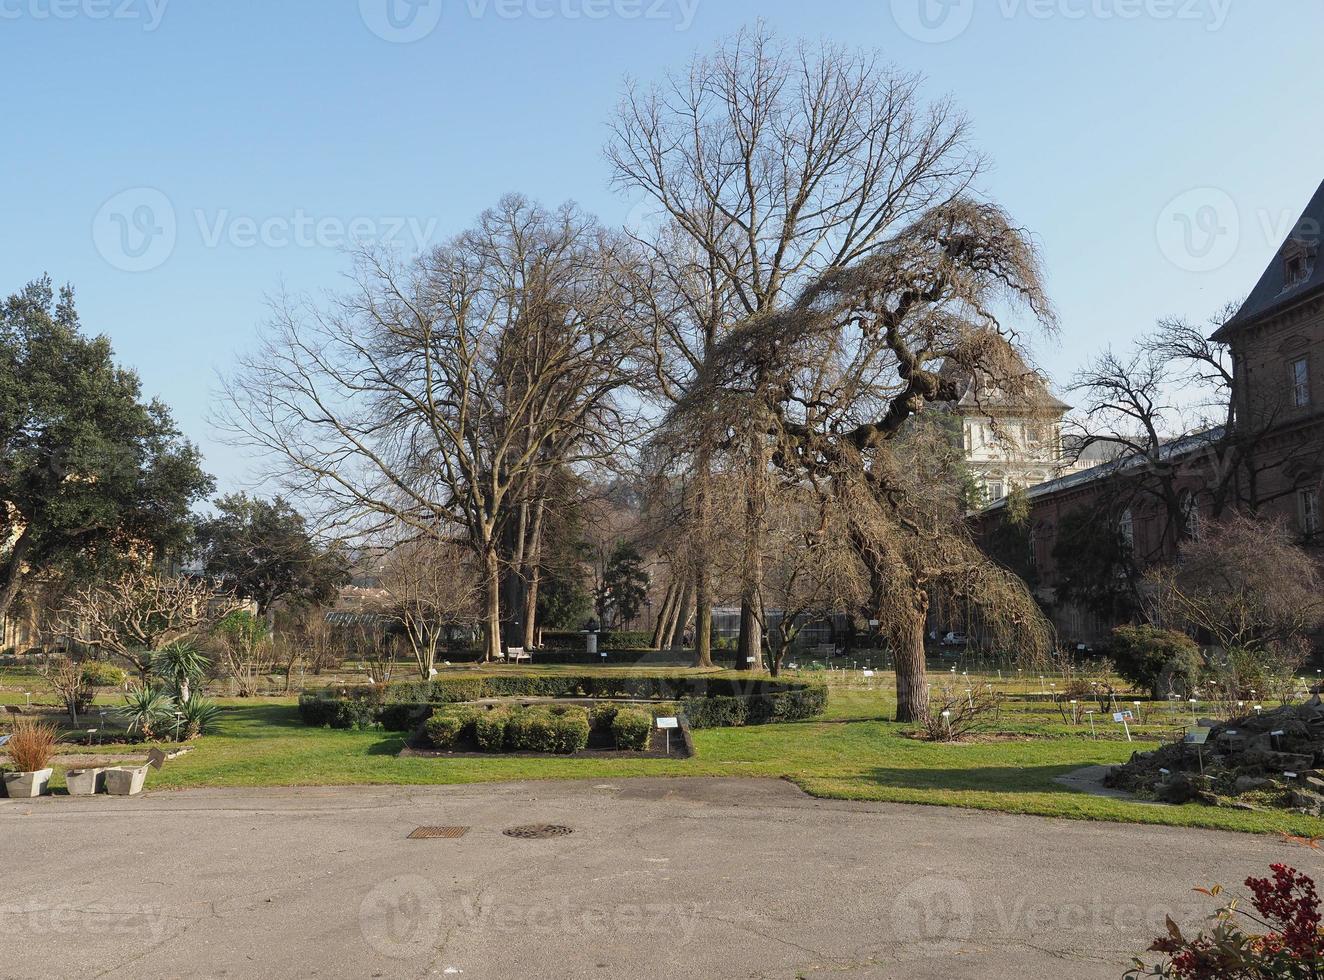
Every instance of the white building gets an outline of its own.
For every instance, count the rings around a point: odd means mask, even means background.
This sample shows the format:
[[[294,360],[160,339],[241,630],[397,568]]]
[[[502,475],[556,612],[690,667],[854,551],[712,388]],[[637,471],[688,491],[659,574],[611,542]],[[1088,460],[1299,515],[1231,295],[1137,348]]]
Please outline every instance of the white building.
[[[1014,489],[1031,487],[1092,466],[1094,460],[1076,460],[1064,448],[1063,422],[1071,407],[1053,395],[1042,378],[1025,366],[1025,389],[1012,395],[990,384],[976,372],[946,366],[942,371],[945,380],[955,380],[962,395],[947,406],[959,418],[964,454],[975,482],[987,503],[1003,499]]]

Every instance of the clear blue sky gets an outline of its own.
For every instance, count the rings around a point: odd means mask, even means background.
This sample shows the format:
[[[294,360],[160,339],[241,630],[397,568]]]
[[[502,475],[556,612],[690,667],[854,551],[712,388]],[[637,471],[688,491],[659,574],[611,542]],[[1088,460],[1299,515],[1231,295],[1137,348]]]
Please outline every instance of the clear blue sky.
[[[139,369],[147,391],[168,401],[186,432],[202,444],[224,489],[242,483],[247,466],[205,424],[217,374],[252,342],[272,291],[334,288],[347,263],[335,246],[339,231],[391,233],[395,219],[415,219],[395,236],[406,246],[431,226],[434,241],[461,228],[502,193],[517,189],[552,204],[571,197],[611,222],[623,221],[638,202],[613,194],[600,150],[622,76],[654,77],[760,16],[785,35],[819,36],[880,49],[893,63],[925,73],[930,94],[952,93],[973,118],[977,139],[994,163],[981,188],[1039,237],[1063,327],[1061,343],[1040,349],[1041,363],[1060,381],[1094,349],[1127,341],[1162,315],[1206,316],[1227,300],[1247,293],[1282,235],[1324,176],[1324,128],[1317,84],[1324,5],[1313,0],[421,0],[390,0],[331,0],[0,0],[0,228],[0,286],[7,294],[43,272],[76,285],[86,328],[111,336],[120,360]],[[143,251],[142,228],[165,232],[172,212],[176,235],[157,234]]]

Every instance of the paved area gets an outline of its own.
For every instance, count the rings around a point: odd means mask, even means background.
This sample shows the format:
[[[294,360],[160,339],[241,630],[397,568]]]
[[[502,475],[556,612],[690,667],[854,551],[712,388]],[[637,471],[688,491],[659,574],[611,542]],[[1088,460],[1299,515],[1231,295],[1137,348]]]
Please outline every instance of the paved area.
[[[1281,859],[1318,872],[1322,857],[1278,840],[1209,832],[1062,821],[936,808],[814,801],[786,782],[748,780],[641,780],[450,787],[193,791],[128,798],[0,800],[0,975],[8,977],[280,977],[639,978],[996,977],[1117,979],[1171,913],[1194,924],[1210,907],[1191,887],[1216,881],[1233,884]],[[546,840],[511,839],[502,830],[530,823],[569,825],[572,835]],[[408,840],[421,824],[470,827],[459,839]]]

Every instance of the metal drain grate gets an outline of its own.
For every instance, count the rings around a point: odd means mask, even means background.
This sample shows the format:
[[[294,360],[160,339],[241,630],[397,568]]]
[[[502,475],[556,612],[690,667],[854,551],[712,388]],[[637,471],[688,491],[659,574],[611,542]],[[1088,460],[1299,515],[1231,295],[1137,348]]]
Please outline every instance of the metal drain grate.
[[[559,825],[540,824],[514,827],[503,831],[504,836],[521,839],[547,839],[566,836],[574,832],[571,828]]]
[[[469,828],[461,826],[442,826],[438,827],[418,827],[412,833],[408,835],[408,839],[453,839],[463,837]]]

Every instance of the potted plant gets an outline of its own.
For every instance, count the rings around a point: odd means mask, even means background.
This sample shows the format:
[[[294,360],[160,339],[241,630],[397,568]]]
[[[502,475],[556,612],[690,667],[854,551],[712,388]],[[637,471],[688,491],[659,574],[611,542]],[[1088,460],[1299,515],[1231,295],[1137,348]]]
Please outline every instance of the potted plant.
[[[4,773],[3,779],[7,794],[10,798],[33,798],[47,793],[52,770],[48,765],[54,753],[58,732],[53,725],[35,722],[31,719],[21,719],[15,723],[13,732],[6,745],[11,765],[15,771]]]

